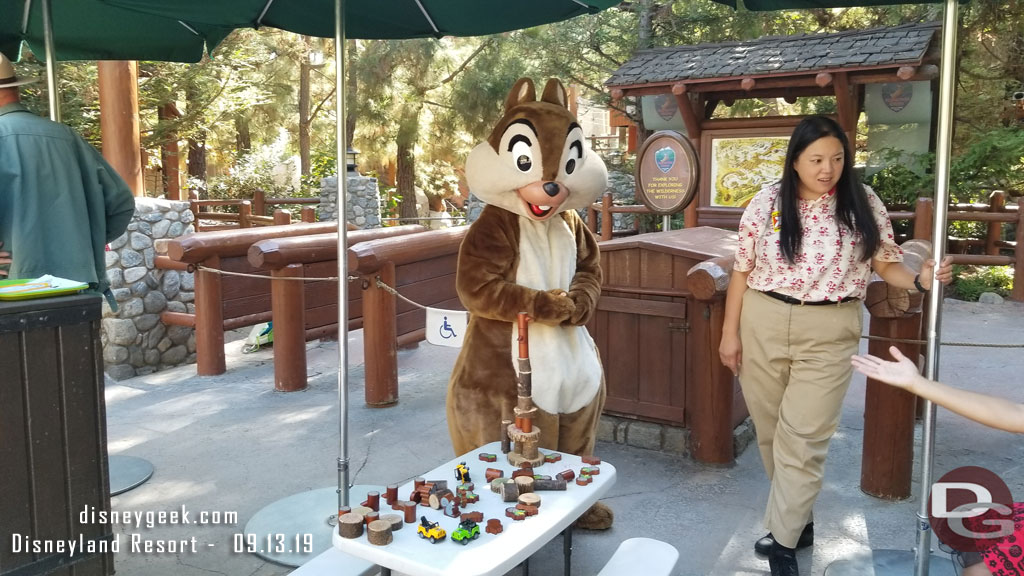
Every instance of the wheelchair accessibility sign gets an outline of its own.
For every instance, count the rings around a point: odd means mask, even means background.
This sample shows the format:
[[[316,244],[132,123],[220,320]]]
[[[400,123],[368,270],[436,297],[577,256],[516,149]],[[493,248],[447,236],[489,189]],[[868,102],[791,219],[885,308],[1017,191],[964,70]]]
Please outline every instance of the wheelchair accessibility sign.
[[[468,321],[468,312],[463,311],[426,308],[426,338],[429,343],[442,346],[455,347],[461,347]]]

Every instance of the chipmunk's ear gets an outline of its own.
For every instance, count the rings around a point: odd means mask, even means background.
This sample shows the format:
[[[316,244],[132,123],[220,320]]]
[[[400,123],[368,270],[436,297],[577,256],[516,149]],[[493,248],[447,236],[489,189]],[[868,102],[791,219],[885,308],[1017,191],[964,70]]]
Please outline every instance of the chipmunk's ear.
[[[536,100],[536,95],[534,83],[531,78],[521,78],[513,86],[507,98],[505,105],[505,112],[520,104],[528,102],[532,102]]]
[[[558,79],[552,78],[547,81],[542,96],[541,101],[555,104],[568,109],[568,96],[563,84]]]

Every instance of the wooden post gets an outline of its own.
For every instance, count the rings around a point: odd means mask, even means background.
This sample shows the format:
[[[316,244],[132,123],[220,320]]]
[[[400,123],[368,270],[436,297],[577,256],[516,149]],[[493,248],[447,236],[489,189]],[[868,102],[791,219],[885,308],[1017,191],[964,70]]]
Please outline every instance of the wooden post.
[[[999,255],[1000,251],[996,243],[1001,240],[1001,236],[1002,222],[994,221],[990,221],[987,225],[987,229],[985,251],[986,255]],[[1005,199],[1006,195],[1004,191],[993,191],[989,198],[989,211],[997,213],[1005,211]]]
[[[124,180],[135,196],[144,196],[145,192],[142,168],[138,106],[137,61],[99,61],[97,65],[98,77],[102,147],[103,156]]]
[[[1024,300],[1024,278],[1018,280],[1017,277],[1024,268],[1024,207],[1018,207],[1018,219],[1016,227],[1015,239],[1016,243],[1015,250],[1015,271],[1014,281],[1010,296],[1010,299],[1020,302]]]
[[[602,197],[601,222],[601,231],[600,240],[611,240],[613,236],[613,215],[611,211],[612,203],[612,195],[609,193],[605,193]]]
[[[275,390],[287,392],[304,390],[307,386],[307,370],[305,340],[305,306],[304,301],[305,287],[303,282],[287,278],[300,278],[304,276],[302,264],[293,264],[272,271],[272,294],[271,299],[273,315]]]
[[[251,216],[252,214],[252,207],[251,202],[247,200],[243,200],[239,206],[239,228],[248,228],[252,226]]]
[[[913,230],[913,239],[926,241],[930,242],[932,233],[933,221],[933,201],[929,198],[918,198],[915,207],[915,214]]]
[[[301,216],[300,218],[301,222],[309,223],[316,222],[316,209],[310,206],[306,206],[301,209]]]
[[[397,284],[394,261],[384,261],[376,274],[369,275],[369,285],[363,292],[363,319],[365,370],[365,399],[368,406],[381,407],[397,403],[398,397],[396,326],[396,297],[376,285],[377,277],[386,285],[393,287]]]
[[[915,396],[901,389],[868,379],[865,401],[861,486],[864,492],[883,499],[903,499],[910,496],[913,455],[913,437],[917,400]],[[877,277],[869,283],[865,302],[869,303],[870,322],[869,333],[873,336],[916,340],[920,337],[922,294],[892,287]],[[920,351],[919,344],[899,343],[872,339],[867,347],[870,354],[889,359],[888,349],[891,344],[897,346],[903,354],[912,359],[918,358]],[[906,264],[917,272],[930,254],[930,243],[916,240],[903,243]]]
[[[260,216],[266,215],[265,198],[265,192],[261,189],[255,189],[254,196],[252,201],[253,205],[253,213]]]
[[[188,196],[190,203],[190,210],[193,214],[194,232],[201,232],[200,226],[199,213],[200,211],[199,206],[196,202],[198,199],[198,193],[194,190],[189,190]]]
[[[716,464],[731,464],[734,458],[732,428],[735,379],[731,371],[722,364],[718,357],[718,345],[721,340],[724,317],[724,299],[718,298],[711,301],[699,302],[689,299],[691,330],[687,339],[687,367],[692,376],[689,384],[696,387],[695,393],[687,395],[688,412],[692,415],[689,419],[691,451],[695,459],[700,462]]]
[[[274,221],[274,225],[287,225],[291,223],[291,213],[284,209],[276,209],[273,214]]]
[[[197,374],[202,376],[223,374],[226,369],[224,350],[224,334],[222,302],[222,288],[221,277],[218,273],[209,271],[204,268],[220,268],[220,256],[214,256],[202,261],[203,267],[195,272],[196,343],[197,353]]]

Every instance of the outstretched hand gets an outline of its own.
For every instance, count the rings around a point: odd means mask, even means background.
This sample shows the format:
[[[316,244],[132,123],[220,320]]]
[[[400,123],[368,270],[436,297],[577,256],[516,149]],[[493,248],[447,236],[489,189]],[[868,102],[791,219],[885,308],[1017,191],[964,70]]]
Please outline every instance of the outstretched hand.
[[[918,368],[914,362],[904,356],[895,346],[891,346],[888,351],[896,361],[887,361],[871,355],[855,355],[851,357],[851,363],[857,371],[873,379],[905,389],[910,388],[915,381],[921,378]]]
[[[953,262],[952,256],[945,256],[937,269],[935,260],[930,259],[924,262],[921,269],[920,278],[921,285],[927,290],[931,290],[933,286],[933,278],[944,285],[948,285],[952,282],[953,276],[952,268]]]
[[[12,262],[10,252],[4,251],[0,251],[0,267],[4,267],[10,265]],[[0,268],[0,276],[6,277],[8,274],[8,270],[5,268]],[[3,247],[3,242],[0,242],[0,247]]]

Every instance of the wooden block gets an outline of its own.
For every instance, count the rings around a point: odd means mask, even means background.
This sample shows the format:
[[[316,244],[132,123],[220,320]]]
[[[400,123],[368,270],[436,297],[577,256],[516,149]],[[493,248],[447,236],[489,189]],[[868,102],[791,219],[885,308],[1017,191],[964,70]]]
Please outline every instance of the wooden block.
[[[402,516],[397,514],[385,514],[380,517],[380,520],[387,522],[390,524],[392,532],[396,531],[401,529],[404,523],[404,520]]]
[[[390,505],[394,505],[398,498],[398,485],[389,485],[386,489],[385,498],[385,502]]]
[[[487,468],[485,471],[485,479],[490,482],[498,478],[504,477],[504,472],[501,470],[493,468]]]
[[[354,539],[359,537],[363,534],[364,526],[364,517],[356,513],[350,512],[341,516],[338,521],[339,535],[344,538]]]
[[[465,512],[461,515],[463,520],[470,520],[479,523],[483,523],[483,513],[479,511],[474,511],[472,512]]]
[[[532,476],[521,476],[514,479],[520,495],[523,494],[533,492],[534,488],[534,484],[535,480]]]
[[[513,481],[509,480],[502,484],[500,493],[504,502],[516,502],[519,495],[519,490],[517,484]]]
[[[364,520],[367,525],[374,521],[379,520],[380,517],[379,512],[373,511],[364,516]]]
[[[576,480],[576,484],[580,486],[584,486],[589,485],[592,481],[592,477],[588,475],[580,475]]]
[[[359,514],[364,516],[375,511],[370,508],[365,506],[357,506],[352,509],[353,513]]]
[[[473,483],[469,482],[465,483],[459,485],[456,489],[456,493],[459,494],[466,492],[471,492],[474,490],[475,486]]]
[[[367,493],[367,500],[362,503],[362,506],[368,507],[374,511],[379,511],[380,492],[376,491],[371,491]]]
[[[527,517],[534,516],[539,512],[538,508],[534,506],[529,506],[519,503],[521,504],[517,504],[516,508],[525,512]]]
[[[575,477],[575,473],[572,469],[568,469],[562,472],[561,472],[556,475],[557,477],[562,479],[567,482],[572,481]]]
[[[555,453],[550,453],[545,455],[544,459],[545,463],[553,463],[557,462],[561,460],[561,454]]]
[[[369,542],[374,545],[383,546],[391,543],[393,539],[392,532],[392,528],[390,523],[386,521],[378,519],[370,523],[367,529],[367,537]]]
[[[487,523],[485,531],[490,534],[500,534],[503,530],[503,525],[499,519],[489,519]]]
[[[540,491],[566,490],[567,484],[566,480],[559,478],[557,479],[541,479],[535,480],[533,488],[535,492]]]
[[[581,468],[580,473],[581,475],[594,476],[599,475],[600,471],[599,467],[593,466],[585,467]]]
[[[486,462],[496,462],[497,458],[496,454],[486,453],[481,453],[478,460]]]
[[[504,477],[500,477],[490,481],[491,492],[501,494],[501,486],[506,482],[510,480]]]
[[[405,523],[411,523],[416,522],[416,511],[417,503],[412,501],[403,501],[402,504],[403,515],[403,519]]]
[[[515,470],[512,474],[513,479],[521,477],[533,477],[533,472],[532,468],[522,468]]]
[[[506,516],[516,521],[524,520],[526,517],[526,511],[522,510],[515,507],[506,508]]]
[[[454,493],[447,489],[446,489],[432,493],[429,497],[429,504],[431,508],[438,510],[445,506],[445,502],[450,502],[455,500]]]
[[[525,494],[521,494],[518,499],[519,504],[539,508],[541,504],[541,498],[539,494],[533,493],[527,493]]]
[[[584,456],[580,458],[584,464],[595,466],[599,465],[601,462],[600,458],[592,456]]]
[[[343,515],[352,511],[350,506],[342,506],[340,507],[339,508],[338,517],[342,516]]]

